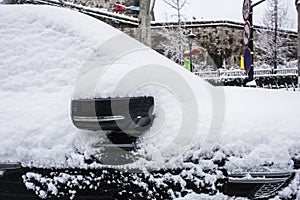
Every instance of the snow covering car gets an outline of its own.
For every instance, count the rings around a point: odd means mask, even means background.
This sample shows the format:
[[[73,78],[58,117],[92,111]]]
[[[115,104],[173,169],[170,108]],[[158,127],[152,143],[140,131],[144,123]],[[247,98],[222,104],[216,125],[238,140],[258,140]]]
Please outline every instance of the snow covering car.
[[[300,153],[299,108],[300,93],[281,90],[268,91],[263,89],[227,87],[215,87],[147,47],[106,24],[83,14],[65,9],[47,6],[20,5],[16,6],[0,6],[0,77],[0,137],[0,199],[156,199],[247,199],[300,199],[300,178],[299,163]],[[136,145],[135,151],[127,151],[131,141]],[[124,134],[130,137],[124,142]],[[115,138],[122,138],[115,143]]]

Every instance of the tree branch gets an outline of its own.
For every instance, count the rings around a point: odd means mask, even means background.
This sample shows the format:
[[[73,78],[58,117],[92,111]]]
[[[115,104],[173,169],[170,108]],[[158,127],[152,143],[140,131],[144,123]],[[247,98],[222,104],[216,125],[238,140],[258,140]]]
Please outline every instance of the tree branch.
[[[181,5],[179,9],[180,10],[183,8],[187,1],[188,0],[184,0],[184,1]]]
[[[177,6],[172,5],[169,1],[165,0],[163,0],[164,2],[170,6],[175,9],[177,9]]]

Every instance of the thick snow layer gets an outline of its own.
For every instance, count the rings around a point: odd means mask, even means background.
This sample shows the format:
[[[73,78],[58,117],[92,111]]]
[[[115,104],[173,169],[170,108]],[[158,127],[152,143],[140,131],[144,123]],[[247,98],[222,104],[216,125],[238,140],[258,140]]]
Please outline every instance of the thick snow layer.
[[[100,21],[70,10],[45,6],[0,6],[0,106],[1,110],[0,121],[0,135],[4,139],[0,141],[0,161],[20,161],[22,165],[84,167],[84,158],[94,152],[92,148],[101,138],[102,133],[76,130],[70,119],[70,99],[78,98],[133,96],[150,95],[155,97],[155,119],[152,127],[144,133],[139,143],[141,155],[147,159],[141,159],[133,166],[167,167],[181,166],[187,158],[200,159],[202,155],[210,153],[213,147],[216,152],[212,159],[219,160],[227,157],[229,161],[225,166],[231,171],[260,170],[287,170],[291,168],[290,157],[299,152],[300,130],[299,132],[300,92],[241,88],[214,88],[201,79],[145,46]],[[261,168],[266,165],[273,167]]]
[[[225,118],[222,137],[219,143],[220,147],[226,151],[244,152],[246,153],[242,158],[234,157],[226,164],[233,170],[239,170],[241,171],[246,169],[259,171],[263,170],[260,166],[272,164],[283,170],[289,165],[291,152],[300,150],[298,142],[300,138],[300,132],[299,128],[300,120],[298,115],[300,107],[297,102],[299,102],[299,92],[289,92],[272,90],[256,89],[243,90],[235,88],[228,88],[226,92],[226,107]]]

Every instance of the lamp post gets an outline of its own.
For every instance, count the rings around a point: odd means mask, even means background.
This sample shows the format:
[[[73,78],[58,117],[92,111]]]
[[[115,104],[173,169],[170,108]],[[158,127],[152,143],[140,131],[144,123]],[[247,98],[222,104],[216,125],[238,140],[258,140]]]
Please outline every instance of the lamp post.
[[[196,35],[191,32],[187,35],[188,41],[189,39],[189,43],[190,57],[190,71],[193,72],[192,57],[192,41],[195,37],[196,39]]]

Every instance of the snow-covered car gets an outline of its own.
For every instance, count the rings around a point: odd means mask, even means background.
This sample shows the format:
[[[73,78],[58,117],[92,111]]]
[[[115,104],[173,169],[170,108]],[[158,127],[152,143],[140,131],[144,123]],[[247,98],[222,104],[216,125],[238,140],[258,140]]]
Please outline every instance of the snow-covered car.
[[[269,90],[250,88],[224,87],[214,87],[197,76],[121,32],[100,21],[75,11],[47,6],[0,6],[0,101],[0,195],[0,199],[162,199],[240,199],[244,197],[250,199],[300,199],[300,178],[299,163],[300,153],[299,108],[300,93],[281,90]],[[126,148],[131,142],[135,142],[136,148]],[[128,140],[124,142],[125,135],[130,136]],[[115,141],[121,134],[121,140]],[[107,146],[111,147],[107,152]]]

